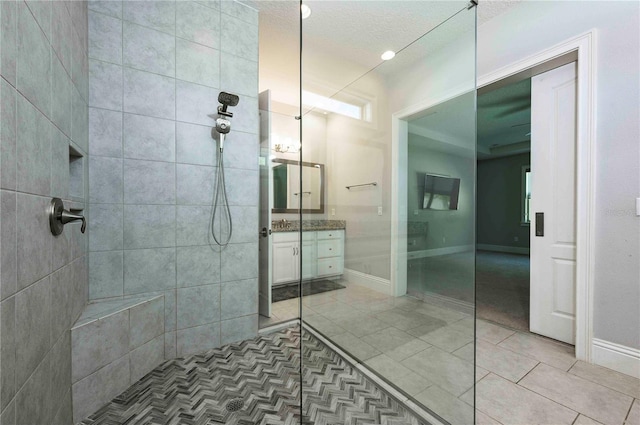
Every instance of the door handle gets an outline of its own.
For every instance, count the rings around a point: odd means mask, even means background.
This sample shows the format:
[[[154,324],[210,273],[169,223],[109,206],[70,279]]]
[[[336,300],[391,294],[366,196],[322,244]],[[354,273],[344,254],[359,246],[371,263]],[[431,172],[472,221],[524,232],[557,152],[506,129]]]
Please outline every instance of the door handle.
[[[264,226],[259,234],[263,237],[267,237],[272,234],[272,230],[265,227]]]
[[[535,236],[538,237],[544,237],[544,213],[542,212],[536,212],[535,215]]]

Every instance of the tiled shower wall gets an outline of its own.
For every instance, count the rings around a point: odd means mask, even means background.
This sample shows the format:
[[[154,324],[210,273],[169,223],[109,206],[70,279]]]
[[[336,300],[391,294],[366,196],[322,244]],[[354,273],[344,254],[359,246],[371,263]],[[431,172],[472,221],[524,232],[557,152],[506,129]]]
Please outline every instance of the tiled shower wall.
[[[88,142],[88,112],[87,3],[79,1],[1,1],[0,6],[0,94],[1,100],[0,207],[0,299],[0,384],[1,424],[71,424],[71,369],[70,328],[85,305],[87,282],[86,242],[78,224],[67,224],[62,235],[55,237],[51,234],[46,210],[52,196],[63,198],[66,207],[84,208],[86,157]],[[70,145],[75,152],[70,165]]]
[[[186,1],[89,1],[90,135],[90,232],[89,299],[94,300],[162,293],[165,297],[165,356],[169,358],[196,352],[253,336],[257,334],[258,218],[258,16],[255,10],[233,1],[190,2]],[[209,229],[216,165],[216,143],[210,134],[220,90],[240,94],[240,104],[234,108],[233,128],[225,143],[226,180],[233,221],[233,236],[229,245],[222,249],[212,244]]]

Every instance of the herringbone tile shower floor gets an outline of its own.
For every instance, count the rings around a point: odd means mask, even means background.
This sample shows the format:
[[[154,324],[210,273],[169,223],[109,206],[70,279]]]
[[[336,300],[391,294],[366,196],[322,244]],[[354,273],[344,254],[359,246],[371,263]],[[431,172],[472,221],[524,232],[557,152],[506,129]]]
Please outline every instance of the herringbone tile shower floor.
[[[303,332],[303,382],[302,387],[303,417],[300,413],[300,328],[291,328],[280,332],[212,350],[203,354],[168,361],[158,367],[80,424],[87,425],[138,424],[195,425],[231,424],[246,425],[279,425],[308,424],[322,425],[355,424],[416,425],[424,424],[411,413],[309,333]],[[244,403],[240,410],[231,413],[226,407],[229,402],[238,398]]]

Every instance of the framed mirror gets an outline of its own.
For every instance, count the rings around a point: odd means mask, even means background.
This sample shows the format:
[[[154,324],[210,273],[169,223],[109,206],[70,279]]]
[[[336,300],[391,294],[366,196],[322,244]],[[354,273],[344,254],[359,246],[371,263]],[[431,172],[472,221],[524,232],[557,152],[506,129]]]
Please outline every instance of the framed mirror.
[[[273,213],[297,213],[301,207],[303,213],[324,213],[324,164],[297,161],[277,158],[272,160]],[[302,166],[302,188],[300,178],[300,166]]]

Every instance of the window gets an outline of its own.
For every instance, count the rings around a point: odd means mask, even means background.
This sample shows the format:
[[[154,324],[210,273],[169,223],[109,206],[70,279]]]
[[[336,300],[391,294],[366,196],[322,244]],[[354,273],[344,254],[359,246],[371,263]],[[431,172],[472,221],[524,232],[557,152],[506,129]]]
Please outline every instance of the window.
[[[531,169],[530,165],[522,166],[522,194],[521,203],[522,207],[521,218],[521,225],[529,225],[531,220],[530,212],[531,194]]]
[[[371,109],[370,103],[360,99],[351,99],[348,101],[343,101],[327,97],[311,92],[304,90],[302,93],[302,103],[305,105],[321,111],[335,113],[359,120],[370,121]]]

